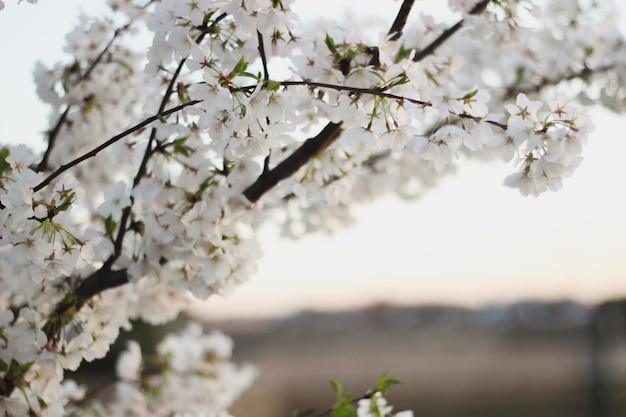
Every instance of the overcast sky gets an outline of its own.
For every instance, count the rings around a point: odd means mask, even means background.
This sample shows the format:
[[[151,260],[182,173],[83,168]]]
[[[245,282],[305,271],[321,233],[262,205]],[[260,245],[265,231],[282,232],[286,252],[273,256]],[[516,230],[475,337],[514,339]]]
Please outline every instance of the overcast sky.
[[[572,179],[565,181],[565,190],[527,199],[500,184],[511,168],[502,164],[470,164],[462,167],[456,177],[447,179],[442,186],[418,201],[410,203],[387,199],[370,206],[358,207],[359,226],[337,232],[333,237],[314,235],[297,242],[278,240],[272,230],[263,231],[264,258],[255,277],[228,299],[212,298],[204,311],[213,317],[267,315],[293,311],[303,307],[324,308],[342,308],[382,301],[409,303],[422,302],[443,302],[470,305],[527,298],[573,298],[589,302],[626,295],[626,173],[623,167],[626,146],[623,133],[626,120],[596,109],[593,114],[597,127],[584,154],[585,161]],[[40,132],[46,128],[46,109],[37,102],[31,75],[34,63],[38,59],[51,63],[60,56],[66,32],[75,19],[79,7],[95,13],[102,8],[102,0],[42,0],[36,6],[9,0],[0,15],[0,49],[3,61],[0,80],[0,141],[40,143]],[[339,10],[323,6],[322,1],[306,2],[317,10],[302,10],[302,16],[309,19],[319,10]],[[386,6],[379,17],[392,20],[395,10]],[[390,2],[396,8],[400,2]]]

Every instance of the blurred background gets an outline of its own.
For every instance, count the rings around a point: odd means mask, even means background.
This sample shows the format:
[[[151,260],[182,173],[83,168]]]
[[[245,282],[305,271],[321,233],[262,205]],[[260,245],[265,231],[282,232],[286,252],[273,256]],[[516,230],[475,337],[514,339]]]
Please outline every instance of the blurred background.
[[[333,405],[335,396],[328,379],[335,379],[356,398],[366,393],[384,372],[403,382],[390,388],[387,398],[397,411],[413,410],[415,417],[626,417],[626,299],[617,299],[593,305],[564,300],[551,302],[530,300],[473,308],[445,305],[400,306],[382,303],[362,308],[340,311],[304,310],[292,315],[271,318],[210,320],[203,323],[207,331],[219,329],[230,335],[235,342],[234,361],[238,363],[251,362],[261,371],[252,387],[230,409],[233,416],[313,416]],[[188,318],[181,318],[178,322],[157,328],[138,323],[117,342],[106,359],[86,364],[69,377],[93,387],[101,386],[112,378],[113,362],[125,346],[125,339],[140,340],[144,354],[153,353],[155,344],[167,333],[181,328]]]
[[[262,370],[254,389],[232,409],[234,416],[285,416],[296,410],[322,409],[332,404],[334,396],[327,379],[335,378],[356,395],[364,393],[384,371],[406,382],[390,390],[390,399],[397,409],[414,409],[416,416],[503,416],[588,417],[626,416],[626,254],[626,174],[623,169],[625,119],[601,109],[591,109],[596,128],[584,153],[584,163],[561,191],[527,199],[500,184],[513,168],[500,163],[463,162],[455,176],[445,179],[437,189],[412,202],[385,199],[368,206],[355,207],[356,225],[332,236],[312,235],[296,241],[278,239],[278,231],[268,226],[260,231],[264,255],[255,277],[228,298],[215,297],[193,306],[188,315],[204,321],[207,329],[219,328],[234,337],[236,360],[253,362]],[[104,9],[102,0],[42,0],[36,6],[9,0],[0,15],[0,49],[3,53],[0,112],[0,141],[27,143],[42,148],[42,133],[47,127],[47,109],[37,102],[31,73],[37,59],[49,64],[63,58],[64,37],[81,10],[98,14]],[[351,1],[297,1],[297,11],[304,22],[335,13],[339,24],[351,21],[347,9]],[[349,13],[390,25],[401,2],[362,2]],[[142,338],[147,349],[171,327],[156,329],[138,324],[132,338]],[[77,378],[87,382],[112,365],[101,361],[84,368]],[[436,11],[427,1],[415,5],[446,19],[445,6]]]

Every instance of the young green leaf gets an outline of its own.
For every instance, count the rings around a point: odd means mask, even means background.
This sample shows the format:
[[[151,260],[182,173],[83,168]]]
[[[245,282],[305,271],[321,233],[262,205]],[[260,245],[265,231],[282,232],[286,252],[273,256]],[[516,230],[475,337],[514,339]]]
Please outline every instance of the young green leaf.
[[[105,231],[107,235],[112,236],[116,229],[117,225],[117,223],[113,220],[112,216],[108,216],[105,220]]]
[[[333,38],[329,37],[331,36],[327,34],[325,38],[325,43],[330,51],[335,55],[337,55],[339,54]]]
[[[270,91],[278,91],[279,87],[280,89],[281,84],[279,81],[269,80],[268,80],[265,85],[266,89]]]
[[[390,387],[394,385],[400,384],[403,382],[393,377],[389,378],[387,377],[388,373],[384,372],[379,378],[376,383],[375,390],[376,392],[380,392],[381,394],[385,395],[387,391]]]
[[[341,398],[342,394],[342,387],[339,381],[335,379],[331,378],[329,381],[335,394],[337,399]]]
[[[243,56],[242,56],[233,69],[230,73],[229,76],[231,78],[241,74],[242,73],[247,69],[248,64],[245,60]]]

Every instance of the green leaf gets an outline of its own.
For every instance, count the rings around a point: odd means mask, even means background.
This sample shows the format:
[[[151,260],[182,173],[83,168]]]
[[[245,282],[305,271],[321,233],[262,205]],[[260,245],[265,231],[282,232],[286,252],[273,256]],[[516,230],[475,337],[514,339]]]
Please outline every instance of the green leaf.
[[[478,90],[474,90],[470,92],[469,92],[463,96],[460,100],[468,100],[472,98],[477,94]]]
[[[279,87],[280,89],[281,84],[279,81],[269,80],[268,80],[265,85],[266,89],[270,91],[278,91]]]
[[[190,157],[190,151],[191,149],[187,146],[185,144],[186,140],[190,137],[189,136],[185,136],[180,138],[174,139],[171,143],[173,146],[176,153],[181,154],[186,157]]]
[[[516,85],[520,84],[524,80],[525,72],[525,67],[521,66],[518,66],[516,70],[516,79],[515,83]]]
[[[347,393],[344,397],[343,393],[343,389],[339,381],[331,378],[329,381],[336,396],[336,400],[333,406],[332,410],[331,417],[356,417],[356,410],[353,403],[353,397],[351,393]]]
[[[335,55],[337,55],[339,54],[335,43],[333,39],[327,34],[326,33],[325,42],[325,43],[330,51]]]
[[[117,227],[117,224],[113,219],[111,215],[105,219],[105,231],[107,235],[112,236],[115,231]]]
[[[257,81],[258,81],[262,78],[258,75],[256,75],[246,71],[244,71],[237,75],[241,76],[251,78]]]
[[[229,75],[231,78],[241,74],[242,73],[246,70],[248,65],[243,56],[242,56],[233,69]]]
[[[395,57],[395,61],[398,62],[404,59],[409,57],[413,49],[411,48],[406,48],[402,43]]]
[[[70,208],[71,204],[75,201],[76,197],[76,193],[72,191],[63,201],[60,205],[56,207],[56,213],[66,211]]]
[[[592,74],[593,76],[593,71],[587,66],[585,64],[585,66],[581,72],[580,73],[580,79],[586,84],[590,84],[591,78]]]
[[[6,161],[10,154],[10,151],[8,147],[3,147],[0,151],[0,173],[4,173],[5,172],[10,171],[10,164]]]
[[[116,62],[130,73],[132,74],[134,72],[132,67],[130,64],[123,60],[119,60]]]
[[[376,383],[375,391],[379,392],[384,395],[385,395],[387,391],[390,387],[394,385],[400,384],[403,382],[393,377],[389,378],[387,377],[388,373],[384,372],[379,378]]]
[[[355,407],[350,402],[346,401],[341,402],[336,404],[333,408],[332,413],[332,417],[353,417],[357,416]]]
[[[211,176],[206,178],[205,178],[201,184],[200,184],[198,193],[201,194],[211,185],[213,181],[213,177]]]
[[[331,378],[329,381],[335,394],[337,399],[340,399],[342,395],[342,387],[339,381],[335,379]]]

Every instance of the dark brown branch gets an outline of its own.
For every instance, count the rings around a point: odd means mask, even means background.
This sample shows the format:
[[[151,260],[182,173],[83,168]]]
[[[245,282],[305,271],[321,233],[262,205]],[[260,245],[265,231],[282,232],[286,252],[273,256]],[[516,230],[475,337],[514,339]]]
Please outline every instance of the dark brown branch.
[[[465,20],[461,19],[454,25],[446,30],[437,38],[423,49],[416,53],[413,59],[414,62],[418,62],[435,52],[437,48],[438,48],[454,34],[463,27]],[[471,15],[479,15],[484,11],[491,0],[483,0],[472,8],[469,13]]]
[[[104,291],[122,286],[129,282],[128,269],[112,270],[105,265],[84,279],[76,289],[67,293],[63,300],[58,303],[53,312],[49,314],[47,320],[42,329],[46,335],[48,340],[48,348],[55,349],[63,327],[72,320],[74,316],[81,308],[86,303],[94,296]]]
[[[172,108],[150,117],[138,124],[115,136],[105,142],[87,153],[60,167],[40,183],[33,188],[34,192],[39,191],[48,185],[62,173],[88,159],[97,155],[101,151],[129,135],[140,130],[146,126],[153,122],[183,109],[201,102],[201,100],[193,100]]]
[[[406,24],[408,16],[414,3],[414,0],[404,0],[398,13],[387,35],[392,35],[390,40],[395,41],[399,39],[402,35],[404,27]]]
[[[117,37],[124,31],[130,27],[130,23],[129,23],[115,30],[113,35],[110,41],[91,64],[80,79],[80,81],[88,79],[95,68],[101,61],[108,51]]]
[[[127,269],[115,270],[107,270],[102,268],[84,279],[80,285],[76,290],[77,302],[78,309],[83,306],[86,302],[94,296],[106,290],[116,288],[126,284],[129,282],[129,278]]]
[[[243,192],[244,196],[251,202],[255,202],[259,200],[261,196],[275,186],[282,180],[287,178],[294,174],[298,169],[307,163],[310,159],[324,150],[337,139],[341,130],[341,123],[335,123],[329,122],[318,135],[305,141],[297,150],[274,168],[264,173],[250,186]]]
[[[40,172],[48,168],[48,162],[56,141],[61,129],[68,117],[71,106],[67,104],[67,106],[52,130],[48,133],[48,145],[40,163],[39,163],[35,171]],[[78,79],[77,84],[89,78],[91,74],[112,46],[115,40],[121,32],[127,29],[130,25],[130,22],[122,27],[115,30],[113,35],[107,44],[98,55],[91,63],[84,73]]]
[[[356,93],[371,95],[401,101],[405,101],[422,106],[429,107],[433,105],[430,102],[414,99],[385,92],[382,88],[377,88],[373,89],[354,87],[349,86],[317,82],[304,80],[302,81],[284,81],[280,83],[283,86],[304,86],[333,89],[337,91],[348,91]],[[252,87],[243,87],[247,89]]]
[[[96,295],[106,290],[123,286],[129,282],[127,269],[113,270],[111,268],[120,254],[116,246],[116,253],[111,256],[100,269],[84,279],[76,290],[67,294],[65,300],[57,305],[43,329],[48,338],[48,344],[53,344],[58,340],[61,329],[57,325],[62,323],[68,314],[72,316],[87,302]],[[164,95],[157,115],[151,117],[110,139],[106,142],[84,155],[60,167],[43,181],[34,188],[35,193],[51,183],[54,179],[67,170],[96,155],[102,150],[123,138],[143,128],[156,120],[161,119],[187,107],[201,102],[203,100],[192,100],[165,111],[164,110],[173,91],[175,82],[186,60],[182,59]],[[134,181],[135,186],[145,171],[147,161],[153,153],[152,144],[156,136],[156,129],[152,129],[149,142],[140,167]],[[123,213],[123,217],[116,242],[121,242],[126,231],[125,224],[131,209],[127,208]],[[3,390],[2,394],[7,396],[11,394],[15,388],[15,384],[10,381],[0,386]],[[215,26],[218,22],[226,17],[225,12],[214,20],[211,27]],[[206,33],[198,35],[196,42],[200,43]],[[18,375],[18,379],[28,370],[29,366]]]
[[[592,75],[607,72],[617,67],[613,63],[595,68],[590,68],[586,66],[579,71],[565,76],[553,78],[545,78],[537,84],[524,86],[515,85],[507,88],[504,96],[504,100],[509,99],[520,93],[527,94],[536,93],[549,86],[555,86],[565,81],[571,81],[575,79],[586,79]]]
[[[264,39],[262,34],[257,30],[258,47],[259,53],[262,63],[262,65],[264,73],[264,80],[269,80],[269,73],[267,65],[267,60],[264,45]]]
[[[53,129],[49,131],[48,138],[48,145],[42,159],[36,168],[36,172],[40,172],[46,170],[48,167],[48,162],[52,151],[59,133],[66,120],[70,110],[71,106],[68,104],[64,111],[59,118]]]
[[[128,222],[134,202],[134,196],[130,195],[131,204],[123,209],[119,224],[119,228],[117,236],[114,241],[114,252],[105,263],[105,266],[111,268],[115,262],[121,255],[123,240],[128,229],[126,226]],[[141,162],[133,181],[132,188],[134,189],[139,183],[146,173],[148,162],[158,147],[153,145],[156,141],[156,128],[152,128],[150,134],[148,142]],[[179,76],[183,68],[187,58],[182,58],[171,79],[162,98],[159,108],[159,113],[163,112],[165,107],[169,101]],[[195,39],[196,44],[200,44],[208,32],[201,32]],[[217,23],[216,21],[211,27]]]
[[[269,79],[269,73],[267,63],[267,59],[264,46],[264,39],[262,34],[257,30],[258,47],[260,58],[261,58],[264,75],[264,80],[266,83]],[[269,171],[270,159],[270,154],[268,153],[264,160],[263,171],[262,173],[265,173]],[[266,123],[269,125],[270,122],[269,117],[266,117]]]

